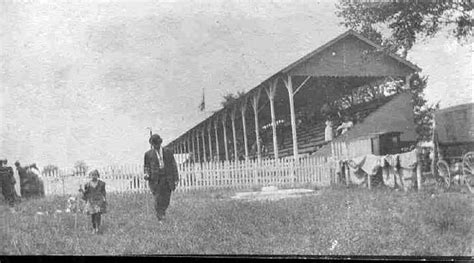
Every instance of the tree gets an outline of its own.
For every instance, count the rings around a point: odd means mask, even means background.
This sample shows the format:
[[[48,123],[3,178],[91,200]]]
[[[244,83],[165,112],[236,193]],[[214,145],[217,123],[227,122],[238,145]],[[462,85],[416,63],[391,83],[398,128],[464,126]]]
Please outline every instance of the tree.
[[[88,167],[86,163],[85,162],[81,160],[82,161],[77,161],[74,166],[74,175],[85,175],[87,171]]]
[[[423,77],[418,74],[414,74],[410,81],[410,91],[412,95],[412,101],[414,105],[414,116],[416,128],[416,131],[418,135],[418,140],[422,140],[427,141],[431,140],[432,136],[432,131],[434,116],[435,111],[439,109],[439,102],[434,105],[428,105],[423,92],[427,85],[428,79],[427,77]]]
[[[244,96],[245,96],[245,92],[243,91],[238,91],[236,94],[228,93],[227,94],[223,96],[224,101],[221,102],[221,104],[224,108],[231,105],[240,99]]]
[[[450,34],[461,43],[467,43],[471,37],[473,21],[471,15],[473,4],[468,1],[461,1],[457,2],[449,1],[416,1],[386,2],[382,1],[374,3],[366,3],[355,1],[347,1],[341,0],[336,6],[337,10],[336,15],[344,19],[342,24],[347,27],[359,32],[375,42],[385,47],[388,51],[396,53],[404,57],[416,42],[417,38],[433,37],[444,28],[450,29]],[[385,37],[382,33],[384,30],[390,32],[389,36]]]
[[[444,28],[451,29],[450,34],[462,44],[469,40],[472,32],[472,21],[471,14],[473,5],[467,1],[458,2],[446,1],[414,1],[392,2],[362,3],[342,0],[336,6],[338,10],[336,14],[343,19],[343,25],[356,31],[367,37],[384,48],[383,52],[393,52],[405,58],[418,39],[433,37]],[[415,74],[411,79],[411,92],[414,105],[415,122],[419,140],[430,140],[432,132],[433,113],[440,105],[427,105],[423,92],[427,84],[428,78]],[[389,32],[388,36],[384,36],[381,32]]]

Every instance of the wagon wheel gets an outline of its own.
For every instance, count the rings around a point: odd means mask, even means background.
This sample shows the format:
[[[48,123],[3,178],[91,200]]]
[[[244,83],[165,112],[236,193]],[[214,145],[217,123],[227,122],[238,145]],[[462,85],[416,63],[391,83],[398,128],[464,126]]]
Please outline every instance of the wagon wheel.
[[[446,161],[442,160],[439,160],[437,164],[439,174],[441,181],[441,185],[446,188],[449,188],[451,183],[451,177],[448,163]]]
[[[463,156],[462,167],[463,174],[464,180],[465,185],[467,186],[471,193],[473,193],[471,186],[474,182],[474,152],[468,152]]]

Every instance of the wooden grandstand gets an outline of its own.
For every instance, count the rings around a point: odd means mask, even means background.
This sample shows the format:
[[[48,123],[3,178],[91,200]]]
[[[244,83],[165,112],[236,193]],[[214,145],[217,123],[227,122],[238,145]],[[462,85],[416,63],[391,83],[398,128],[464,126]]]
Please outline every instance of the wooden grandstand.
[[[386,117],[374,114],[405,90],[410,89],[410,76],[421,69],[408,61],[393,54],[381,52],[382,48],[356,32],[349,30],[271,76],[252,89],[232,104],[218,111],[181,135],[167,145],[176,153],[188,153],[191,157],[190,162],[197,162],[284,158],[293,157],[297,159],[301,156],[315,154],[326,147],[327,143],[324,138],[325,120],[319,113],[323,103],[331,103],[337,110],[339,114],[352,116],[355,121],[354,131],[350,131],[337,140],[355,139],[354,134],[361,136],[368,134],[399,132],[403,141],[414,141],[413,117],[407,117],[404,111],[408,108],[412,109],[409,99],[405,98],[401,104],[390,104],[392,108],[384,110],[385,114],[395,114],[394,125],[375,126],[372,132],[370,125],[385,122]],[[367,97],[354,95],[369,89],[377,91],[375,95]],[[391,81],[397,88],[385,84]],[[364,125],[367,119],[371,123]],[[401,119],[407,119],[404,123]]]

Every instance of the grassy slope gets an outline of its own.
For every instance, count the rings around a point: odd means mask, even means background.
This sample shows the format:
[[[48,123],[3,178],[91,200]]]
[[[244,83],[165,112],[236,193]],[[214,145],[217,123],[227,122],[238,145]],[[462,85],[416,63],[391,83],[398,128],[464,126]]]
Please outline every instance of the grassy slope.
[[[387,190],[345,189],[326,189],[319,195],[264,202],[250,202],[229,200],[230,192],[199,193],[191,194],[178,193],[173,196],[167,219],[163,225],[158,225],[153,215],[151,199],[149,214],[147,214],[145,197],[151,198],[151,195],[109,195],[109,213],[105,215],[104,235],[89,235],[90,229],[89,217],[78,215],[78,229],[74,232],[74,215],[65,214],[57,217],[50,216],[41,218],[35,222],[33,214],[37,211],[64,209],[65,199],[54,198],[24,202],[18,206],[19,213],[10,214],[5,206],[1,206],[1,229],[0,254],[185,254],[304,254],[317,255],[340,254],[391,255],[472,255],[472,222],[473,208],[471,196],[457,193],[443,193],[432,198],[429,194],[403,193]],[[338,244],[331,250],[332,243],[336,240]]]

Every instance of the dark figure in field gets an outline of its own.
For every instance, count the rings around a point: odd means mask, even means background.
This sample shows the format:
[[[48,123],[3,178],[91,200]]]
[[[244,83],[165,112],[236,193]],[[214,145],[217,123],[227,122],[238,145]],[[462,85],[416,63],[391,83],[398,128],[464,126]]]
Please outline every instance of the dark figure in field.
[[[40,197],[44,197],[44,186],[42,180],[31,170],[34,169],[38,170],[35,163],[28,166],[22,167],[19,161],[16,161],[15,164],[20,180],[20,193],[23,198]]]
[[[177,165],[172,152],[161,147],[162,141],[161,136],[154,134],[150,137],[149,141],[153,148],[146,152],[144,158],[144,166],[145,180],[148,180],[150,189],[155,199],[155,209],[158,220],[160,221],[164,218],[166,209],[169,207],[171,192],[175,190],[179,180],[178,174]]]
[[[88,174],[92,180],[85,184],[84,189],[80,188],[79,191],[83,193],[83,198],[86,202],[85,210],[88,215],[91,215],[92,225],[93,229],[93,233],[99,233],[101,222],[101,214],[106,213],[106,205],[107,207],[106,197],[105,182],[98,179],[100,176],[98,170],[94,170]]]
[[[0,160],[0,177],[2,193],[4,197],[4,198],[10,207],[13,208],[14,205],[16,192],[15,191],[14,186],[16,182],[14,178],[13,171],[14,170],[10,167],[6,166],[7,162],[6,158],[5,160]]]

